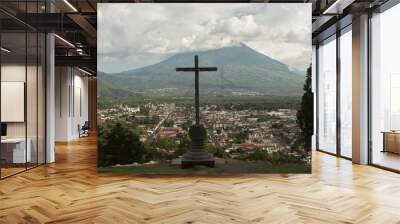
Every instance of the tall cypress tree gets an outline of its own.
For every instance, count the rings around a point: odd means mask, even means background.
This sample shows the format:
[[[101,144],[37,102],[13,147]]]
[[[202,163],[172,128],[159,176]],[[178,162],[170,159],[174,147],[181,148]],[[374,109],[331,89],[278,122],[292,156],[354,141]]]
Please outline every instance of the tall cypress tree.
[[[311,146],[313,131],[313,103],[312,82],[311,65],[307,70],[305,83],[303,87],[304,93],[302,97],[301,106],[297,113],[297,123],[301,130],[301,134],[297,142],[297,147],[302,146],[307,152],[311,151]]]

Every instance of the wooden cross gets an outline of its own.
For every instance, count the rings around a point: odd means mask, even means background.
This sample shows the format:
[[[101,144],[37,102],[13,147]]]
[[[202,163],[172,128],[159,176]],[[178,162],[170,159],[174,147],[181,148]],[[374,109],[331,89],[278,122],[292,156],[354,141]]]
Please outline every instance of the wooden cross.
[[[213,71],[217,71],[217,67],[199,67],[198,62],[198,57],[196,54],[194,57],[194,67],[177,67],[176,70],[178,72],[195,72],[195,100],[196,120],[196,125],[199,125],[199,72]]]

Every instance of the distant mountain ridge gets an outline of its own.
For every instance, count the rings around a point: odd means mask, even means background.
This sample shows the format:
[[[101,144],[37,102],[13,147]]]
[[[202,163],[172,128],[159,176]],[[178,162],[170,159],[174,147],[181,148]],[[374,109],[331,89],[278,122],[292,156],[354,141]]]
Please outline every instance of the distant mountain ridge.
[[[194,55],[199,55],[199,66],[214,66],[218,67],[218,71],[214,72],[201,72],[200,77],[200,90],[203,92],[222,93],[243,92],[254,92],[265,95],[288,96],[300,96],[302,92],[302,88],[305,78],[305,71],[303,76],[297,71],[290,70],[287,65],[258,52],[243,44],[239,46],[235,46],[203,51],[179,53],[168,58],[158,63],[140,68],[112,74],[99,72],[98,77],[100,85],[100,97],[102,94],[102,89],[106,89],[107,95],[112,94],[113,90],[133,92],[143,92],[162,89],[192,90],[194,83],[194,74],[189,72],[176,72],[175,67],[194,67]]]

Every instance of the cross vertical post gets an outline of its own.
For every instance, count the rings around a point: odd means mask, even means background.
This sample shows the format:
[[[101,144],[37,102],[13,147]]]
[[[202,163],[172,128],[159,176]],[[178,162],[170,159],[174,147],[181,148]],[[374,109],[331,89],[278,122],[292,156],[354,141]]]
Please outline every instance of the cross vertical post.
[[[217,71],[217,67],[199,67],[199,60],[197,55],[194,56],[194,67],[177,67],[176,70],[178,72],[195,72],[195,109],[196,123],[190,127],[189,131],[189,135],[192,141],[192,146],[190,150],[182,156],[181,165],[183,168],[187,168],[199,165],[214,167],[215,162],[213,157],[205,151],[204,147],[205,141],[207,137],[207,132],[203,125],[200,124],[199,99],[199,73],[204,72]]]
[[[199,125],[199,119],[200,121],[199,114],[199,76],[198,57],[196,54],[195,59],[195,105],[196,121],[196,125]]]

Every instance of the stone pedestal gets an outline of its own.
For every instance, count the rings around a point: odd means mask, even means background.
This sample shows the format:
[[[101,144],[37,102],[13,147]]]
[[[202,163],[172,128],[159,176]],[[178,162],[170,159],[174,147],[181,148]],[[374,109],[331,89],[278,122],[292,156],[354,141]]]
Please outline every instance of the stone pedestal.
[[[192,143],[192,146],[189,152],[185,153],[182,158],[181,164],[182,168],[189,168],[195,166],[205,166],[214,167],[215,163],[214,158],[204,150],[204,143],[206,139],[206,132],[205,128],[201,125],[194,125],[190,128],[189,133],[189,135],[191,139]]]

